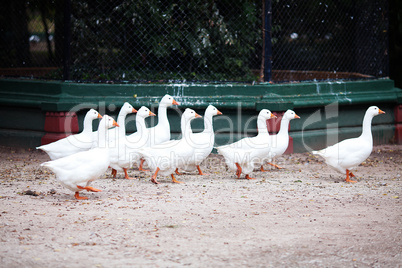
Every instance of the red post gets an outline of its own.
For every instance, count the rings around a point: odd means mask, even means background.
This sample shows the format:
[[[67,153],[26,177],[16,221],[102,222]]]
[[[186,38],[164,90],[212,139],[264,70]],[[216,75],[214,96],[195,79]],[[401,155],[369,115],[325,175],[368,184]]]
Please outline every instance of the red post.
[[[277,112],[271,112],[277,116],[277,118],[270,119],[266,121],[267,127],[270,134],[270,135],[274,135],[278,133],[280,129],[281,120],[285,112],[286,111],[281,111]],[[293,138],[289,136],[289,144],[287,149],[284,154],[292,154],[293,152]],[[288,130],[290,130],[290,123],[289,126]]]
[[[42,145],[50,143],[66,137],[79,131],[78,121],[76,113],[72,112],[46,112],[45,123],[44,129],[46,133],[42,138],[41,143]]]
[[[394,112],[395,118],[395,142],[398,144],[402,144],[402,105],[397,105],[395,108]]]

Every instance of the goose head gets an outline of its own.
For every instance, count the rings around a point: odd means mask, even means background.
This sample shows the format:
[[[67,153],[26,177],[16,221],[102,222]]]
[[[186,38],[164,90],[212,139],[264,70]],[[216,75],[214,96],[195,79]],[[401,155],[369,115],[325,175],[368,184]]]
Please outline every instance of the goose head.
[[[104,115],[101,121],[101,124],[103,120],[106,129],[108,129],[114,127],[119,127],[119,126],[115,120],[111,117],[107,115]]]
[[[267,119],[276,118],[276,117],[270,110],[266,109],[262,109],[259,114],[258,117],[258,119],[262,119],[267,120]]]
[[[135,113],[138,111],[132,107],[132,105],[127,102],[125,102],[122,107],[119,113],[119,115],[126,115],[131,113]]]
[[[101,119],[102,117],[96,110],[92,109],[90,109],[87,113],[85,117],[86,119],[87,117],[92,120],[99,118]]]
[[[168,107],[174,105],[179,105],[181,104],[176,101],[175,101],[173,97],[167,94],[161,99],[159,106],[160,105]]]
[[[298,119],[300,118],[295,112],[291,110],[287,110],[283,116],[283,118],[290,120],[294,119]]]
[[[149,117],[150,116],[156,116],[155,113],[151,112],[147,107],[143,106],[138,110],[137,115],[138,116],[145,118]]]
[[[182,116],[183,120],[184,120],[188,122],[196,118],[202,118],[202,116],[201,116],[193,110],[189,108],[186,108],[186,109],[183,114]]]
[[[380,109],[376,106],[372,106],[368,108],[366,112],[366,114],[367,114],[373,117],[378,115],[381,114],[385,114],[385,112]]]
[[[217,108],[212,105],[209,105],[206,110],[205,112],[205,116],[208,115],[212,115],[212,116],[216,115],[220,115],[222,114]]]

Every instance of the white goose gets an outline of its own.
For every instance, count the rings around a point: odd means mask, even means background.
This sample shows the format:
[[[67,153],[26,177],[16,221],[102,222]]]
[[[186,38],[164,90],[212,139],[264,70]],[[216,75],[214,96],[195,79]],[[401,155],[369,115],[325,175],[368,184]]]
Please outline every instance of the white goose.
[[[184,171],[189,172],[193,171],[197,169],[200,175],[206,175],[201,171],[200,166],[201,162],[210,154],[213,148],[215,140],[215,136],[213,128],[213,116],[222,114],[215,106],[209,105],[205,111],[204,116],[204,129],[202,132],[193,134],[193,139],[192,144],[194,145],[195,151],[192,156],[183,168]]]
[[[171,137],[170,132],[170,126],[167,115],[167,108],[173,105],[179,105],[178,101],[175,101],[173,97],[167,94],[161,99],[158,108],[158,122],[156,126],[149,128],[149,136],[150,146],[156,145],[170,140]],[[143,164],[144,160],[142,160],[139,169],[143,171]]]
[[[324,158],[327,164],[334,169],[339,172],[346,175],[345,182],[357,182],[350,180],[350,177],[356,177],[351,171],[369,157],[372,151],[373,145],[373,140],[371,130],[371,123],[374,116],[385,113],[376,106],[372,106],[367,109],[364,117],[362,134],[356,138],[347,139],[320,151],[312,151],[313,154],[317,154]]]
[[[190,121],[197,117],[202,118],[194,110],[187,108],[181,118],[181,127],[182,135],[181,139],[168,141],[148,148],[143,148],[138,151],[145,159],[154,174],[151,180],[153,183],[158,184],[156,180],[158,173],[164,176],[171,175],[173,183],[182,183],[175,179],[173,172],[192,156],[194,152],[194,148],[190,141],[194,140]]]
[[[279,132],[275,135],[270,135],[271,143],[270,141],[271,147],[271,151],[270,151],[272,158],[282,155],[286,150],[288,148],[289,142],[289,136],[288,132],[290,120],[300,118],[295,112],[291,110],[287,110],[284,114],[281,120],[280,128]],[[275,164],[269,162],[267,163],[279,169],[283,168]],[[266,170],[265,171],[262,164],[260,171],[265,172]]]
[[[89,150],[92,146],[93,140],[93,136],[92,132],[93,130],[92,123],[93,119],[102,118],[102,117],[98,112],[91,108],[86,114],[83,124],[83,129],[81,133],[72,135],[49,144],[40,146],[36,148],[42,150],[48,154],[51,160],[54,160],[83,151]]]
[[[116,147],[117,145],[117,141],[115,141],[121,137],[119,136],[125,136],[126,129],[125,127],[125,123],[127,115],[132,113],[136,113],[138,111],[131,106],[128,102],[125,102],[121,108],[117,117],[117,123],[120,127],[118,129],[114,128],[107,131],[107,137],[110,143],[110,147],[114,146],[116,142]]]
[[[137,131],[130,135],[126,136],[126,144],[125,155],[126,153],[125,161],[129,161],[129,164],[134,163],[138,163],[140,159],[140,156],[138,152],[139,148],[149,147],[150,145],[149,132],[149,128],[147,128],[145,122],[145,118],[152,116],[157,116],[149,110],[149,108],[142,106],[138,111],[136,115],[136,127]],[[141,168],[140,171],[146,171]]]
[[[231,144],[217,147],[218,152],[224,156],[226,163],[231,170],[237,170],[236,174],[239,179],[242,173],[246,175],[246,179],[254,179],[249,176],[257,164],[261,164],[264,159],[271,159],[270,152],[270,139],[266,124],[266,119],[277,118],[268,109],[262,109],[259,114],[257,120],[258,135],[254,137],[248,137]]]
[[[119,112],[118,117],[117,123],[120,127],[117,129],[113,129],[108,131],[109,136],[110,158],[110,166],[112,169],[112,175],[115,179],[117,171],[124,171],[126,179],[134,179],[128,176],[127,169],[129,166],[129,159],[126,159],[125,151],[126,145],[126,135],[125,120],[127,115],[131,113],[136,113],[137,111],[127,102],[125,102]]]
[[[75,199],[89,199],[86,197],[81,197],[79,194],[80,191],[85,190],[95,192],[99,192],[100,190],[89,186],[92,181],[100,177],[107,169],[109,165],[109,155],[108,142],[106,139],[106,133],[107,129],[119,125],[111,117],[104,115],[98,127],[99,135],[99,147],[91,149],[87,151],[81,152],[59,159],[42,163],[41,165],[49,168],[56,174],[56,178],[67,188],[75,192]]]

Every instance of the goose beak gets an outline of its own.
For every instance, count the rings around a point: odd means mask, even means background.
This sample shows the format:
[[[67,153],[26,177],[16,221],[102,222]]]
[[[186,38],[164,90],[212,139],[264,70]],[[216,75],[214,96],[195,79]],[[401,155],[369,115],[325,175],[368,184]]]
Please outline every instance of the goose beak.
[[[277,116],[272,113],[271,112],[271,117],[269,118],[277,118]]]
[[[217,111],[217,115],[222,115],[222,111],[221,113],[218,109]]]
[[[197,113],[195,113],[195,118],[202,118],[202,116],[201,116]]]
[[[296,119],[300,119],[300,118],[296,113],[294,118]]]
[[[137,110],[133,108],[132,111],[132,113],[137,113]]]
[[[98,112],[98,118],[101,119],[102,117]]]
[[[380,109],[379,110],[378,114],[385,114],[385,112]]]
[[[173,100],[172,104],[175,105],[180,105],[180,103],[179,103],[175,100]]]
[[[119,126],[116,121],[113,121],[113,126],[118,127],[119,127]]]
[[[149,116],[156,116],[156,114],[150,111],[149,112]]]

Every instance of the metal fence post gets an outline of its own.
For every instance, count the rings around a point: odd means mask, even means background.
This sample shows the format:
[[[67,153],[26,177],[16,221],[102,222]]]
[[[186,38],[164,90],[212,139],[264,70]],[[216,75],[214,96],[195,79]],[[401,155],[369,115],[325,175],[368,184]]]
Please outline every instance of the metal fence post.
[[[65,0],[64,5],[64,34],[63,55],[63,80],[69,80],[70,78],[70,70],[71,48],[71,14],[72,10],[71,5],[71,0]]]
[[[265,16],[264,27],[265,36],[264,41],[264,81],[269,83],[272,79],[272,38],[271,34],[272,30],[271,24],[272,18],[272,4],[271,0],[265,0],[264,15]]]

